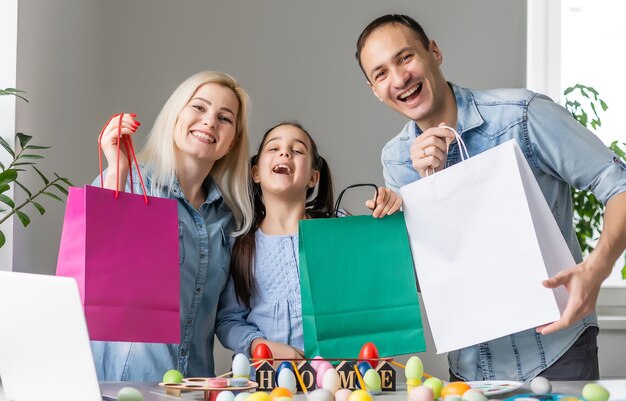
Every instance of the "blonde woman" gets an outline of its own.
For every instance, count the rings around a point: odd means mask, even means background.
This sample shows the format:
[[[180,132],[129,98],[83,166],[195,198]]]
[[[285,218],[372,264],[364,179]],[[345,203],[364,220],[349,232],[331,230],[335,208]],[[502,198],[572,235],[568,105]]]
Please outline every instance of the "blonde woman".
[[[91,342],[99,380],[104,381],[160,381],[167,370],[178,369],[185,376],[210,376],[214,374],[213,354],[214,326],[219,296],[228,279],[230,257],[228,237],[248,232],[252,219],[252,208],[249,191],[247,108],[247,94],[232,77],[223,73],[208,71],[199,73],[187,79],[173,93],[158,116],[143,149],[139,155],[141,170],[150,195],[171,198],[178,201],[180,247],[181,323],[181,344],[160,344]],[[129,167],[125,157],[120,157],[120,175],[116,171],[118,131],[119,118],[122,119],[121,135],[133,135],[139,125],[133,114],[124,114],[111,120],[104,131],[100,145],[109,165],[103,180],[106,188],[115,189],[117,176],[119,187],[131,191],[128,182]],[[139,181],[134,175],[135,194],[140,192]]]

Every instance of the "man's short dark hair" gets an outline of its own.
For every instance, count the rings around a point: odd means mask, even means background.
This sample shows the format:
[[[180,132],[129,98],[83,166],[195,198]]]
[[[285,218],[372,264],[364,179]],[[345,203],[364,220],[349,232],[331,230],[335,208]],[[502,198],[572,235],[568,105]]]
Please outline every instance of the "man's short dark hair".
[[[366,41],[373,31],[382,26],[389,24],[397,24],[405,26],[412,30],[415,34],[418,40],[423,44],[427,50],[429,46],[430,40],[419,23],[409,16],[398,14],[387,14],[376,19],[366,26],[364,30],[361,33],[357,41],[357,50],[355,56],[361,69],[369,81],[366,73],[363,68],[361,61],[361,51]]]

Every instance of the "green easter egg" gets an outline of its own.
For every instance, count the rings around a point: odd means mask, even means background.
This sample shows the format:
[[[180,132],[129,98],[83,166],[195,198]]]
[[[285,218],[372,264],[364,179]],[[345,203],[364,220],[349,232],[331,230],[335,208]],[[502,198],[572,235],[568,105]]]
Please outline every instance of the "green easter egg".
[[[163,377],[162,382],[165,383],[182,383],[183,381],[183,377],[182,373],[177,370],[173,369],[171,369],[166,372]]]
[[[588,383],[583,387],[582,392],[582,396],[588,401],[608,401],[610,394],[605,388],[598,384],[594,383]]]
[[[117,400],[120,401],[144,401],[144,397],[140,391],[132,387],[122,387],[124,388],[120,389],[117,395]]]
[[[443,386],[443,382],[439,379],[434,377],[431,377],[424,381],[423,385],[432,389],[434,399],[436,399],[440,397]]]
[[[416,356],[411,356],[407,362],[405,366],[405,375],[407,379],[421,380],[423,373],[423,364],[420,358]]]
[[[379,374],[376,370],[372,369],[368,369],[363,377],[363,380],[368,391],[377,392],[381,392],[381,379]]]

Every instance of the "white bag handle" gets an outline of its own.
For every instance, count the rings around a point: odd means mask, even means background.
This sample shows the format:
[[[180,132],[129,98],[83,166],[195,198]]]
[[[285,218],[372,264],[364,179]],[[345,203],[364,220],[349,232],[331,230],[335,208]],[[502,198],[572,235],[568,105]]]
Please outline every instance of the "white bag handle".
[[[461,159],[461,161],[464,161],[470,157],[468,151],[464,142],[462,139],[460,134],[453,128],[449,126],[442,125],[437,128],[443,128],[449,130],[454,133],[456,139],[459,144],[460,153]],[[429,174],[429,170],[430,169],[426,169],[426,175],[428,178]],[[434,174],[435,173],[434,168],[430,168],[431,171],[432,169],[432,174]],[[446,149],[447,153],[448,149]]]

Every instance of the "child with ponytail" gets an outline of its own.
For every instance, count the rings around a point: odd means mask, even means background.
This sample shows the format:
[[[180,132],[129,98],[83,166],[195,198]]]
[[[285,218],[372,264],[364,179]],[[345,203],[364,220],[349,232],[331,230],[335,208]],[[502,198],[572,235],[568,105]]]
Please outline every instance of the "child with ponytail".
[[[265,133],[257,153],[251,160],[251,170],[254,213],[252,228],[247,234],[236,239],[232,250],[231,265],[231,276],[221,297],[216,327],[216,332],[222,344],[236,353],[249,354],[259,342],[266,342],[275,358],[303,358],[303,339],[298,256],[298,226],[300,220],[331,217],[333,210],[333,194],[331,174],[327,163],[319,154],[315,143],[308,133],[299,123],[285,122],[272,127]],[[372,217],[382,217],[399,210],[402,202],[399,196],[388,188],[378,188],[378,197],[367,201],[366,206],[373,210]]]

